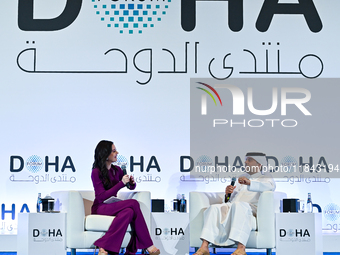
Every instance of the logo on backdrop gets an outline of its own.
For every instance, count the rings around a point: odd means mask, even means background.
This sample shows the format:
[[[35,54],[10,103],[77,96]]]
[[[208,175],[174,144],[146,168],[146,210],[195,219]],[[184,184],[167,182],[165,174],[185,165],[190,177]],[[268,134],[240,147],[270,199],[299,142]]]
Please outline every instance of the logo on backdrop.
[[[212,167],[215,170],[214,162],[213,161],[210,157],[206,155],[202,155],[196,160],[195,167],[195,171],[199,171],[204,173],[211,172],[212,172]]]
[[[124,156],[120,155],[121,157],[120,159],[118,154],[118,161],[121,160],[121,162],[117,164],[119,164],[124,165],[122,164],[130,165],[130,173],[134,176],[136,183],[147,182],[152,182],[157,183],[161,182],[161,178],[159,175],[155,175],[154,172],[155,170],[157,174],[161,172],[161,168],[156,157],[157,156],[151,156],[147,164],[145,161],[144,155],[139,157],[141,158],[137,159],[133,156],[130,156],[130,160],[129,164],[127,160]]]
[[[16,155],[10,156],[10,171],[12,174],[9,179],[13,182],[32,182],[36,184],[47,182],[52,183],[69,182],[73,183],[76,182],[76,177],[73,175],[76,171],[76,169],[71,156],[67,156],[64,160],[60,159],[58,155],[52,158],[46,155],[44,161],[40,156],[34,155],[27,158],[26,163],[23,157]],[[31,173],[28,177],[23,171],[25,167]],[[71,172],[72,176],[68,176]],[[44,174],[40,173],[44,171]]]
[[[111,0],[91,0],[94,10],[94,14],[98,17],[98,21],[108,28],[118,29],[119,33],[140,34],[146,29],[154,27],[157,23],[162,21],[162,17],[167,14],[171,0],[160,0],[155,3],[151,1],[144,2],[144,0],[142,0],[137,5],[133,0],[128,3],[125,1],[114,0],[113,4]],[[19,0],[18,11],[18,27],[24,31],[55,31],[64,29],[71,25],[77,18],[80,12],[83,0],[66,0],[66,5],[62,13],[58,17],[50,19],[34,19],[34,0],[29,1],[25,0]]]
[[[133,176],[134,176],[135,180],[137,183],[146,182],[155,182],[157,183],[161,181],[161,177],[157,175],[155,177],[150,171],[154,168],[157,172],[161,172],[161,169],[155,156],[152,156],[145,170],[144,169],[145,168],[144,161],[144,156],[141,156],[139,162],[135,160],[133,156],[131,156],[130,159],[130,171]],[[117,165],[122,168],[122,166],[126,166],[127,171],[129,168],[129,162],[125,156],[119,154],[117,158],[117,161],[113,164]],[[139,174],[139,173],[135,173],[139,170],[142,175]],[[147,174],[143,174],[144,170]]]
[[[17,227],[15,223],[14,225],[11,220],[11,222],[1,221],[0,224],[0,234],[12,234],[14,233],[14,229],[18,228]]]
[[[117,161],[115,162],[115,166],[116,165],[122,168],[122,167],[124,164],[127,170],[129,165],[128,163],[128,160],[124,156],[119,154],[117,157]]]
[[[340,217],[340,208],[337,204],[331,203],[325,206],[323,211],[324,215],[325,218],[330,221],[335,221],[339,219]]]
[[[67,156],[64,160],[59,158],[59,156],[52,158],[45,156],[44,162],[41,157],[36,155],[32,155],[25,161],[23,157],[16,155],[10,156],[10,171],[12,174],[9,179],[13,182],[33,182],[37,184],[45,182],[57,183],[62,182],[69,182],[73,183],[77,181],[75,175],[69,176],[69,174],[73,174],[76,172],[76,168],[71,157]],[[135,176],[135,180],[137,183],[146,182],[155,182],[157,183],[161,181],[161,176],[152,174],[155,170],[157,173],[161,172],[161,168],[156,157],[152,155],[148,161],[145,160],[144,156],[140,156],[138,159],[130,155],[130,161],[128,161],[126,157],[122,155],[118,155],[116,164],[120,167],[124,165],[127,167],[130,166],[130,172]],[[24,168],[26,168],[32,174],[28,176],[22,175],[25,173]],[[40,173],[44,171],[44,174]]]
[[[18,212],[23,213],[29,213],[30,211],[28,205],[25,203],[21,204],[9,203],[6,204],[4,203],[1,204],[0,213],[1,217],[0,226],[0,234],[9,234],[16,233],[17,227],[17,223],[15,222],[17,215],[18,217]]]
[[[212,166],[213,164],[213,160],[209,157],[205,155],[203,155],[199,157],[196,162],[196,166]]]
[[[109,28],[114,28],[118,29],[120,34],[127,32],[130,34],[137,33],[141,34],[143,31],[143,29],[152,28],[154,27],[156,23],[162,21],[162,16],[166,15],[167,11],[169,7],[168,2],[171,2],[171,0],[163,1],[157,1],[157,4],[148,4],[144,3],[136,4],[132,3],[126,4],[109,4],[113,2],[110,0],[103,1],[97,0],[92,0],[96,14],[102,23]]]
[[[113,69],[103,66],[100,58],[98,62],[98,66],[92,70],[92,68],[80,70],[76,68],[70,70],[61,66],[55,69],[48,66],[36,66],[40,61],[36,58],[43,58],[46,54],[39,55],[36,47],[29,47],[21,51],[17,57],[17,65],[20,70],[29,73],[43,73],[64,74],[68,73],[83,74],[128,74],[128,68],[130,59],[136,71],[144,77],[136,79],[137,84],[144,85],[149,83],[155,73],[160,75],[167,74],[179,75],[190,72],[196,74],[202,72],[198,68],[206,67],[211,77],[220,80],[228,79],[234,72],[236,66],[225,64],[232,54],[231,51],[223,56],[223,65],[217,64],[216,56],[210,57],[210,62],[204,63],[199,56],[199,42],[188,42],[184,42],[184,68],[179,69],[178,58],[172,49],[161,47],[159,57],[167,60],[169,68],[155,68],[153,59],[158,59],[153,48],[144,48],[139,50],[132,56],[127,56],[123,49],[115,48],[106,49],[97,57],[107,59],[112,58],[117,68]],[[157,23],[163,21],[163,17],[168,14],[171,4],[171,0],[143,0],[138,1],[118,0],[113,1],[105,0],[91,0],[91,5],[99,23],[120,34],[142,34],[144,30],[155,27]],[[276,49],[277,63],[269,64],[270,55],[275,43],[267,42],[261,44],[272,49],[266,48],[266,65],[265,69],[258,68],[259,59],[250,49],[244,48],[245,61],[250,61],[254,65],[248,70],[242,70],[238,73],[245,76],[254,75],[273,74],[282,75],[300,75],[311,79],[319,77],[323,71],[324,66],[322,60],[316,54],[307,54],[301,57],[297,66],[294,70],[282,70],[280,50]],[[34,19],[34,1],[19,0],[18,19],[18,27],[24,31],[54,31],[63,29],[71,25],[79,15],[83,0],[66,0],[66,5],[63,11],[58,17],[50,19]],[[288,19],[290,14],[299,14],[305,17],[311,31],[316,32],[322,28],[322,24],[312,0],[307,0],[302,3],[295,4],[269,3],[274,1],[265,0],[259,18],[258,24],[278,13],[285,14]],[[183,30],[190,32],[194,29],[196,21],[196,9],[190,9],[192,4],[196,7],[196,0],[182,1],[181,10]],[[243,5],[242,1],[230,0],[224,4],[229,4],[229,25],[239,23],[238,19],[243,20]],[[243,25],[238,24],[239,30],[231,29],[233,31],[240,31]],[[191,61],[187,56],[193,56]],[[275,45],[280,46],[279,41]],[[25,42],[29,44],[30,40]],[[48,59],[47,63],[52,60]]]
[[[282,168],[286,168],[287,172],[294,173],[292,172],[296,172],[298,165],[297,161],[294,157],[290,156],[286,156],[281,160],[281,164],[280,164]]]
[[[161,16],[165,14],[171,0],[157,0],[156,4],[152,3],[152,0],[147,3],[141,0],[139,4],[135,4],[133,0],[126,4],[126,0],[122,1],[114,0],[115,4],[110,1],[91,0],[97,16],[99,20],[109,28],[118,28],[120,33],[127,32],[131,34],[135,31],[142,34],[142,29],[154,26],[155,22],[161,21]],[[34,19],[34,0],[19,0],[18,11],[18,25],[21,30],[26,31],[54,31],[63,29],[71,25],[77,18],[80,12],[83,2],[82,0],[66,0],[66,5],[63,11],[58,17],[50,19]],[[315,6],[312,0],[306,0],[295,4],[285,3],[278,3],[279,1],[265,0],[261,9],[255,25],[257,30],[264,33],[268,30],[273,19],[278,14],[284,14],[288,19],[289,15],[299,15],[303,16],[310,30],[315,33],[320,32],[323,26],[321,19]],[[224,0],[228,6],[228,13],[225,14],[225,18],[228,19],[228,24],[231,31],[238,32],[243,29],[244,11],[243,1],[233,0]],[[189,32],[195,29],[196,23],[196,0],[181,0],[181,25],[183,30]]]
[[[35,155],[34,155],[30,157],[26,160],[26,167],[30,172],[35,173],[39,172],[43,167],[43,161],[39,156]]]
[[[299,1],[299,4],[284,3],[280,3],[276,0],[264,0],[264,2],[256,22],[256,29],[261,32],[266,32],[276,14],[294,15],[298,14],[303,15],[309,28],[313,32],[320,32],[323,26],[316,8],[312,0]],[[226,17],[228,17],[228,24],[230,29],[234,32],[238,32],[242,30],[244,17],[243,16],[243,1],[235,0],[222,0],[228,2],[228,13],[226,13]],[[181,23],[183,30],[190,32],[195,29],[196,23],[196,1],[209,1],[207,0],[181,0]],[[210,6],[213,2],[209,2]]]
[[[313,183],[328,183],[332,180],[330,179],[332,172],[336,177],[340,170],[338,164],[334,164],[327,162],[325,157],[321,156],[320,158],[308,157],[294,157],[290,155],[285,156],[280,160],[275,156],[266,155],[268,165],[263,167],[261,171],[271,173],[274,177],[281,178],[275,182],[286,182],[292,185],[296,183],[297,184],[304,183],[308,184]],[[180,156],[180,172],[183,173],[198,174],[199,178],[194,181],[198,182],[202,181],[206,183],[221,182],[221,183],[230,182],[231,178],[240,174],[246,171],[243,156],[237,156],[233,157],[227,156],[220,157],[215,155],[213,161],[210,156],[202,155],[197,158],[196,163],[191,156]],[[183,174],[180,178],[180,181],[186,182],[186,181],[190,182],[194,180]],[[330,208],[329,213],[339,212]]]

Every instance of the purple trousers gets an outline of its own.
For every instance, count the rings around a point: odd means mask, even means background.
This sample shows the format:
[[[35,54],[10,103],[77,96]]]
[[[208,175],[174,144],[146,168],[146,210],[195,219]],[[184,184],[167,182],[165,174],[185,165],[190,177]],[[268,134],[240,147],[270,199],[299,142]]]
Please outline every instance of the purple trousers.
[[[118,254],[120,250],[122,242],[129,224],[130,224],[132,229],[130,241],[126,249],[126,255],[132,255],[136,253],[138,249],[145,249],[153,245],[148,229],[140,208],[138,201],[133,199],[129,199],[127,200],[121,201],[109,204],[102,204],[97,210],[97,214],[104,215],[112,216],[116,216],[108,230],[104,236],[94,242],[94,246],[95,245],[109,251]]]

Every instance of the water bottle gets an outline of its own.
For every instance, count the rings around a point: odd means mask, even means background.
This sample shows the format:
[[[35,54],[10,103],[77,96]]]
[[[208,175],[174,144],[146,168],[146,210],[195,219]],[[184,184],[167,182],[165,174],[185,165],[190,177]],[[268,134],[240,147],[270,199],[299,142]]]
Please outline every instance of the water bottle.
[[[180,194],[177,194],[177,211],[180,212],[181,196]]]
[[[42,201],[41,198],[41,193],[38,193],[37,203],[36,207],[38,214],[40,212],[41,208]]]
[[[183,193],[182,196],[180,204],[180,212],[186,212],[186,201]]]
[[[313,211],[313,206],[311,197],[311,193],[308,193],[308,198],[306,208],[306,212],[308,213],[312,213]]]

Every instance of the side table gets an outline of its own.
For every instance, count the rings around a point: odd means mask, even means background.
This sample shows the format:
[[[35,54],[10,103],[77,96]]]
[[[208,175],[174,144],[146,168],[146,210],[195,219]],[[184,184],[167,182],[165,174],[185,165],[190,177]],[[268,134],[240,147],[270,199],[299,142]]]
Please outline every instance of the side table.
[[[66,213],[18,213],[18,223],[17,246],[17,255],[66,255],[66,248],[65,244],[66,236],[65,225]]]
[[[161,255],[189,255],[189,217],[188,213],[172,212],[174,213],[152,213],[151,222],[151,236],[155,246],[160,249]]]
[[[314,255],[323,255],[322,218],[322,213],[276,213],[276,255],[299,255],[303,254]]]

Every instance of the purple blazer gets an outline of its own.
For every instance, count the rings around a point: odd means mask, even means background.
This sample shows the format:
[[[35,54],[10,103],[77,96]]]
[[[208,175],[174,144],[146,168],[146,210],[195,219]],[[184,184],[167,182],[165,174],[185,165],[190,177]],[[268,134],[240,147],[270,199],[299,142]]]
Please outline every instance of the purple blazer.
[[[103,202],[112,196],[117,196],[118,191],[125,186],[123,182],[121,180],[124,175],[122,169],[118,166],[111,165],[111,168],[107,171],[109,171],[109,177],[113,186],[109,189],[105,191],[104,185],[101,179],[101,176],[99,168],[93,168],[91,176],[95,193],[95,199],[91,209],[91,213],[93,214],[97,214],[97,211],[99,207],[105,205]],[[131,183],[130,188],[132,190],[134,190],[136,186],[136,182],[133,186]]]

